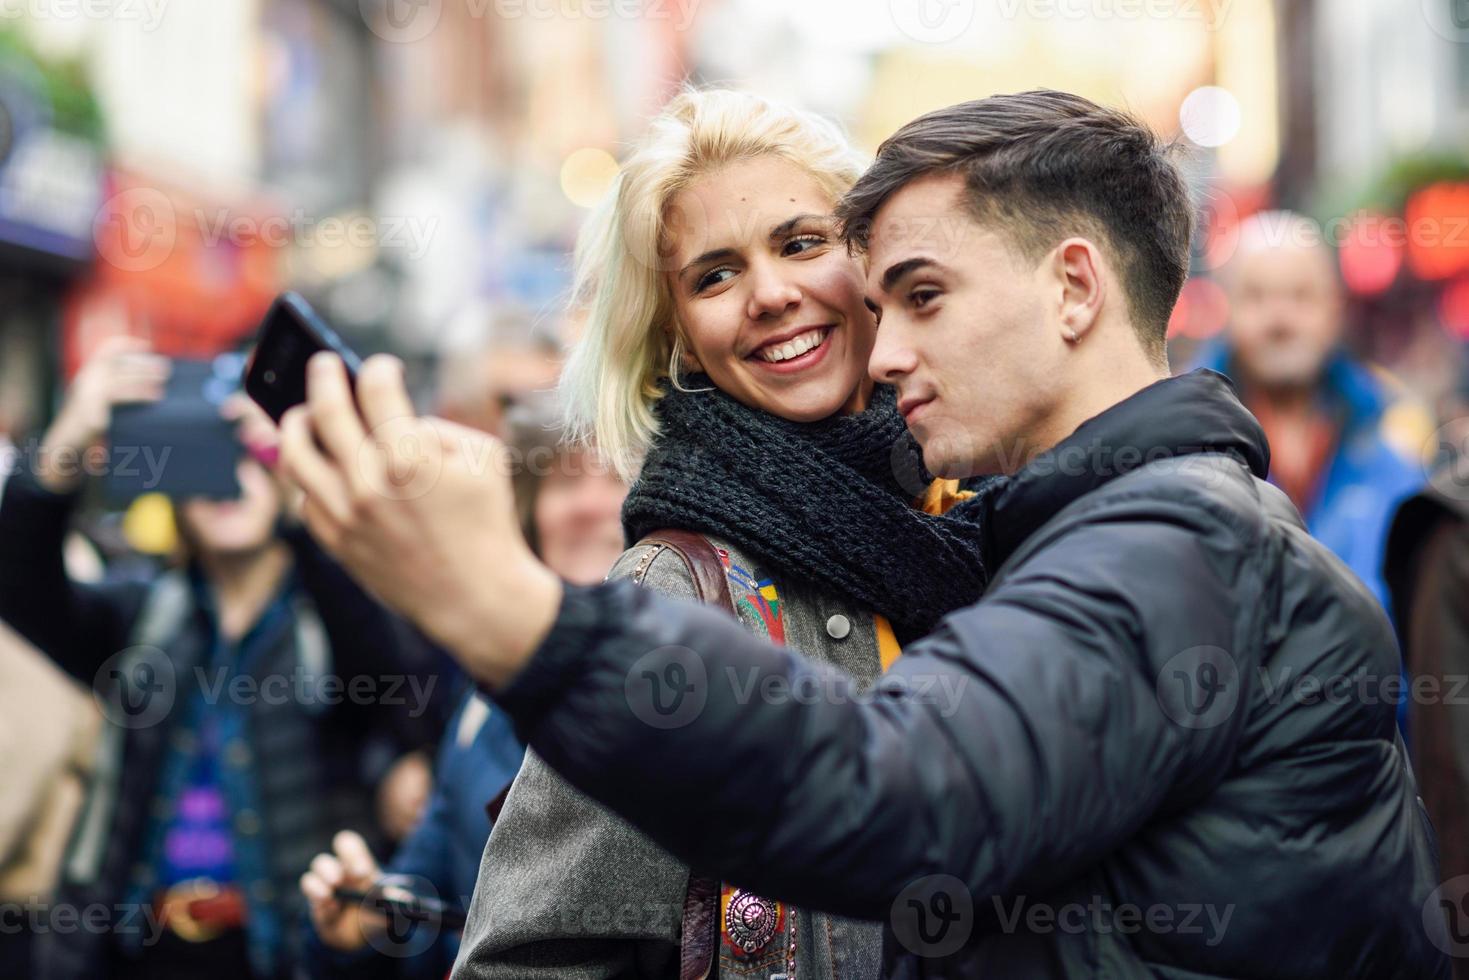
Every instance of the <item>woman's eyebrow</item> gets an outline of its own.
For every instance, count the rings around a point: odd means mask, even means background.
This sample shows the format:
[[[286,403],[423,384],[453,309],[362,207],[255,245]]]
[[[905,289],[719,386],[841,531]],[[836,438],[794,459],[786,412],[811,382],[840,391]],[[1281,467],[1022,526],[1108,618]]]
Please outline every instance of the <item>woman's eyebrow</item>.
[[[706,263],[736,257],[736,250],[729,248],[718,248],[704,253],[693,259],[679,270],[678,277],[682,279],[688,275],[690,271]]]
[[[769,234],[769,241],[774,242],[785,237],[796,227],[802,223],[809,220],[829,221],[831,216],[812,213],[803,213],[789,218],[773,228]]]

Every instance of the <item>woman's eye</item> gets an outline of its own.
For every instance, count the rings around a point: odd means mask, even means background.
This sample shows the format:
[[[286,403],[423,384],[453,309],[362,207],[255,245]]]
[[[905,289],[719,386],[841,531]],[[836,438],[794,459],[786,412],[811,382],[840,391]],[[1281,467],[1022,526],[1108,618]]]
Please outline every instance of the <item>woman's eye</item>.
[[[734,275],[734,270],[727,267],[721,267],[709,271],[700,278],[695,285],[695,292],[702,292],[709,288],[727,281],[727,277]]]
[[[913,291],[910,295],[910,301],[914,307],[920,309],[933,299],[937,298],[939,291],[934,289],[920,289]]]
[[[782,255],[792,255],[807,251],[813,248],[826,244],[827,240],[825,236],[813,233],[792,238],[786,241],[782,250]]]

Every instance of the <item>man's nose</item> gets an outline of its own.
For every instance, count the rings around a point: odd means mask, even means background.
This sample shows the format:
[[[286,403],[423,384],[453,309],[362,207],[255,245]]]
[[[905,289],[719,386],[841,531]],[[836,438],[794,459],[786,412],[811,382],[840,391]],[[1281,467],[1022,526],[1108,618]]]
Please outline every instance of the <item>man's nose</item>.
[[[905,342],[903,332],[893,323],[879,327],[868,365],[869,374],[875,382],[895,385],[899,379],[914,372],[918,366],[916,354],[910,345]]]

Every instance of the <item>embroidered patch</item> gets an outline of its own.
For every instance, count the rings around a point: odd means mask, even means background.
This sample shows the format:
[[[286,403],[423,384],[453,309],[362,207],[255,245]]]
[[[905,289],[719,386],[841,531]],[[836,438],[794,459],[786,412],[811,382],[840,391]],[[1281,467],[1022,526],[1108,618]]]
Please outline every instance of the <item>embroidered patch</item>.
[[[736,606],[746,608],[762,626],[767,637],[773,642],[784,645],[784,636],[781,599],[774,581],[768,578],[758,580],[745,568],[729,561],[726,553],[721,551],[721,557],[725,562],[731,582],[745,593],[736,602]]]

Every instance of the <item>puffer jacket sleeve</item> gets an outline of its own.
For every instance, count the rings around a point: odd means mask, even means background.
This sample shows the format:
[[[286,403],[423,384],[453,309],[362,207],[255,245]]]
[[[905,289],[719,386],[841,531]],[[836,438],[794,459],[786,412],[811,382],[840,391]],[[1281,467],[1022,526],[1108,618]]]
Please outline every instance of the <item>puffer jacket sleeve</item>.
[[[555,627],[529,665],[499,697],[533,747],[569,781],[629,819],[680,859],[794,903],[858,917],[886,919],[903,889],[928,875],[956,875],[977,898],[1062,881],[1099,859],[1158,812],[1205,794],[1226,772],[1243,724],[1258,626],[1239,610],[1269,603],[1247,533],[1197,502],[1148,500],[1146,492],[1104,505],[1009,569],[983,602],[949,616],[935,633],[909,648],[868,699],[836,672],[754,638],[716,612],[652,595],[622,583],[568,592]]]
[[[681,916],[689,873],[684,865],[621,818],[567,783],[533,751],[528,751],[488,842],[481,863],[455,976],[482,980],[594,980],[617,977],[662,976],[676,971]],[[684,564],[666,552],[654,558],[645,572],[643,586],[667,596],[692,599],[696,594]],[[616,564],[609,578],[625,579],[652,548],[634,547]]]

